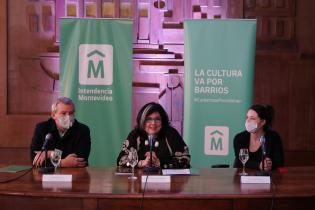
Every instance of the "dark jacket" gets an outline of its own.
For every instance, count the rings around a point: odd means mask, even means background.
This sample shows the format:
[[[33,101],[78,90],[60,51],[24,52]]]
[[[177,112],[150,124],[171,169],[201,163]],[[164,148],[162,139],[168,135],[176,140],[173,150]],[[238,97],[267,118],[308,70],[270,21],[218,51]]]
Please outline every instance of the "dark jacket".
[[[50,118],[49,120],[39,123],[36,126],[32,140],[30,148],[30,155],[32,162],[35,156],[35,151],[41,151],[45,138],[48,133],[52,133],[52,138],[48,141],[47,146],[47,150],[51,150],[58,149],[62,151],[62,159],[70,154],[75,153],[79,157],[84,158],[87,162],[90,153],[91,145],[90,130],[87,126],[75,120],[72,127],[67,130],[63,137],[60,137],[56,124],[54,119]]]
[[[276,131],[271,130],[267,130],[265,134],[265,139],[266,157],[269,157],[272,161],[272,169],[276,169],[276,168],[284,166],[284,156],[282,144],[282,141],[280,137]],[[235,136],[234,139],[234,148],[235,156],[234,167],[238,167],[238,168],[242,167],[242,164],[239,159],[239,152],[241,148],[245,148],[249,149],[250,137],[250,133],[246,131],[243,131]],[[246,162],[245,167],[248,168],[259,169],[260,163],[262,160],[262,151],[261,147],[255,152],[250,152],[249,150],[249,160]]]

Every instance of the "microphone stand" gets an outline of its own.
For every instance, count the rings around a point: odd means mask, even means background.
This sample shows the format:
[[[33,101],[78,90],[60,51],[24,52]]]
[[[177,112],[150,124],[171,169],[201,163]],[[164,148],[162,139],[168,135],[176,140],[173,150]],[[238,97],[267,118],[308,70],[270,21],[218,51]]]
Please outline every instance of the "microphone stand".
[[[265,140],[263,136],[260,138],[263,138],[263,140],[261,140],[262,154],[261,152],[262,156],[262,169],[259,171],[257,173],[258,176],[270,176],[271,174],[271,172],[267,171],[265,171],[265,159],[266,155]]]
[[[146,172],[157,172],[161,169],[160,168],[153,165],[152,151],[153,149],[153,135],[149,135],[149,146],[150,158],[150,162],[149,166],[145,167],[144,170]]]
[[[44,166],[40,167],[39,170],[40,173],[47,173],[52,172],[54,171],[54,167],[50,166],[49,168],[47,165],[47,155],[48,157],[47,153],[48,155],[47,147],[45,146],[44,145],[41,152],[42,154],[43,150],[45,155]],[[40,158],[40,155],[39,156]]]

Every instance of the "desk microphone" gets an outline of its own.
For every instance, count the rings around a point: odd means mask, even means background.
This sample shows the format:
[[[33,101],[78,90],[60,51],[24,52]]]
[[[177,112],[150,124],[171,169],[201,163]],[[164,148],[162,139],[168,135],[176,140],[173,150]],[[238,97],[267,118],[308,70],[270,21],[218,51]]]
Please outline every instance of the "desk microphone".
[[[149,136],[149,141],[150,155],[150,166],[152,166],[153,165],[152,154],[153,147],[154,137],[151,133]]]
[[[265,145],[265,137],[263,136],[261,136],[259,140],[261,144],[262,154],[262,171],[264,171],[265,167],[265,162],[264,162],[266,154]]]
[[[48,133],[45,137],[45,138],[44,142],[42,146],[42,150],[48,150],[46,148],[48,143],[52,138],[52,134],[50,133]]]
[[[152,156],[154,141],[154,137],[151,133],[149,136],[149,146],[150,158],[150,162],[149,166],[144,168],[144,171],[147,172],[157,172],[159,171],[159,167],[154,166],[153,164],[153,160]]]
[[[42,150],[41,153],[44,151],[45,157],[44,164],[45,165],[39,168],[39,172],[44,173],[50,172],[54,171],[54,167],[47,167],[47,146],[49,142],[52,138],[52,134],[50,133],[48,133],[45,137],[45,139],[41,149]]]
[[[262,136],[260,138],[261,148],[262,146],[262,150],[263,160],[265,158],[266,154],[265,142],[265,138],[266,137]]]
[[[266,140],[264,136],[261,136],[259,140],[261,144],[262,156],[262,168],[260,172],[258,172],[258,175],[265,176],[270,176],[270,172],[269,171],[265,171],[265,163],[266,153],[266,149],[265,142]]]

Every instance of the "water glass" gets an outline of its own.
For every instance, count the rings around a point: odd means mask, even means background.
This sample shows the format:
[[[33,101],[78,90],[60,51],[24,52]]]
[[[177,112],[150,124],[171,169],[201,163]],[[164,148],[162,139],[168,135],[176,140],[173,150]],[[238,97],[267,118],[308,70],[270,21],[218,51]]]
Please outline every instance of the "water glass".
[[[241,173],[238,174],[240,175],[248,175],[245,171],[245,165],[249,158],[249,153],[247,148],[242,148],[241,150],[240,148],[239,157],[239,158],[243,165],[243,168]]]

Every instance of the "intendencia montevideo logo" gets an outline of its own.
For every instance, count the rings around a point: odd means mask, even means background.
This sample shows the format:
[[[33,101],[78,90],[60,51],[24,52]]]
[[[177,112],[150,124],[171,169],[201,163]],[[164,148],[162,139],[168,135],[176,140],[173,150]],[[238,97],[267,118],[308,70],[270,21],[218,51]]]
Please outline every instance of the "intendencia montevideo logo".
[[[224,126],[207,126],[205,127],[204,144],[204,151],[205,155],[228,155],[229,151],[229,141],[228,143],[229,137],[229,128]]]
[[[79,49],[79,83],[82,85],[111,85],[113,82],[113,46],[106,44],[80,44]]]

